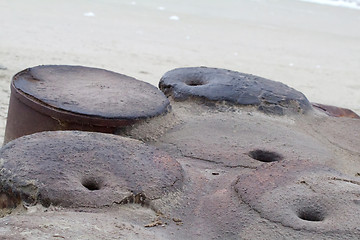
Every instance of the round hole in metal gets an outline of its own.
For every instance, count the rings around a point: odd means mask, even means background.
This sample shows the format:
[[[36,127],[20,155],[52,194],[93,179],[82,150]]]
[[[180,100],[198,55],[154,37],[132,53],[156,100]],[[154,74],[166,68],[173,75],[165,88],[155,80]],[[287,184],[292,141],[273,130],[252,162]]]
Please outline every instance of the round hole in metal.
[[[323,221],[325,217],[323,212],[309,208],[304,208],[306,209],[300,209],[302,210],[298,211],[297,216],[301,219],[306,221],[310,221],[315,222]]]
[[[101,184],[100,182],[95,180],[96,179],[88,178],[90,179],[85,179],[82,181],[82,185],[86,188],[91,191],[100,190],[101,188]]]
[[[186,85],[191,86],[199,86],[207,84],[203,81],[204,80],[193,78],[195,79],[190,79],[186,81],[185,82]]]
[[[252,158],[259,161],[264,162],[272,162],[279,161],[283,159],[283,156],[275,152],[264,150],[257,149],[257,150],[250,151],[248,155]]]

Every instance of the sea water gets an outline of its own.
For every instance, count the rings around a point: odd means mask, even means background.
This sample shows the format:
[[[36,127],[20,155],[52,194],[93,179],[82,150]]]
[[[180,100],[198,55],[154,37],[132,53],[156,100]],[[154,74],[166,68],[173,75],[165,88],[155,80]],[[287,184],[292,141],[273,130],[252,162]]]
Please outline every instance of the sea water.
[[[335,6],[340,7],[345,7],[349,8],[356,9],[360,10],[360,0],[300,0],[302,1],[315,3],[320,4]]]

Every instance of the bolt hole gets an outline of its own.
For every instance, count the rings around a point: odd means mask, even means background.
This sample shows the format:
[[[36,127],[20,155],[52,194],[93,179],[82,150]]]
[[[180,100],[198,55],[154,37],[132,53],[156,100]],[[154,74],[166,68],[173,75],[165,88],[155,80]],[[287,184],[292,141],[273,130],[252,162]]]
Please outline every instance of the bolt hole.
[[[101,188],[101,182],[94,179],[86,179],[82,181],[82,185],[86,188],[91,191],[100,190]]]
[[[259,161],[264,162],[273,162],[282,160],[283,158],[281,155],[275,152],[268,151],[264,150],[258,150],[260,149],[252,151],[247,154],[252,158]]]
[[[185,83],[186,85],[191,86],[198,86],[205,85],[205,82],[200,79],[189,79],[191,80],[187,80]]]
[[[324,214],[318,210],[308,209],[304,209],[298,212],[298,217],[303,220],[307,221],[311,221],[316,222],[323,221],[324,219]]]

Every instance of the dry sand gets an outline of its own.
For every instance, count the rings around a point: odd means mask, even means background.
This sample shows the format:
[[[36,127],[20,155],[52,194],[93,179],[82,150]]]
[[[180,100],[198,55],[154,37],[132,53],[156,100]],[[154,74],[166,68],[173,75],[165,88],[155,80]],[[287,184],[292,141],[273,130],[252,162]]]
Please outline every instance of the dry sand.
[[[188,66],[204,66],[225,68],[253,74],[283,82],[303,92],[310,101],[350,108],[360,114],[360,27],[360,10],[327,6],[292,0],[245,0],[209,1],[203,0],[193,1],[183,0],[159,1],[135,0],[137,1],[105,0],[46,1],[42,0],[2,0],[0,7],[0,140],[3,136],[10,92],[9,86],[12,75],[25,68],[45,64],[71,64],[98,67],[122,73],[156,85],[165,72],[174,68]]]

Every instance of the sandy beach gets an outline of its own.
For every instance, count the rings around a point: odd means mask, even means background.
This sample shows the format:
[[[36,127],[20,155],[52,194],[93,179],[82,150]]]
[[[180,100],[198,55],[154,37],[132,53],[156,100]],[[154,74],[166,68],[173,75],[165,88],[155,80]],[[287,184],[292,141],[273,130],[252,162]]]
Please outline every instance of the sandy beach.
[[[360,10],[336,7],[292,0],[279,0],[179,1],[148,1],[144,0],[130,1],[105,0],[101,1],[78,0],[72,1],[18,0],[14,1],[0,1],[0,140],[3,136],[10,93],[9,88],[11,77],[16,73],[26,68],[46,64],[82,65],[102,68],[128,75],[155,85],[164,73],[174,68],[189,66],[204,66],[224,68],[252,74],[282,82],[304,93],[310,101],[349,108],[360,114],[360,27]]]

